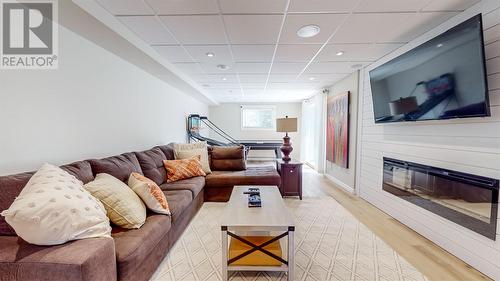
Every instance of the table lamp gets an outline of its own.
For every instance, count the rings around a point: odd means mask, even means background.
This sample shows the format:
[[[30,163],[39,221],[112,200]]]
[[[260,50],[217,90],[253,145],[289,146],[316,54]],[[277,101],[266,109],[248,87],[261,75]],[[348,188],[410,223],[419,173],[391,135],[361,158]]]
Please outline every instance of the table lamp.
[[[414,111],[418,109],[418,106],[417,99],[414,95],[409,97],[401,98],[397,100],[392,101],[389,103],[390,111],[391,115],[393,116],[403,114],[407,114]]]
[[[289,155],[293,151],[293,147],[291,145],[290,138],[288,135],[289,132],[297,132],[297,118],[288,118],[288,116],[284,117],[286,118],[277,118],[276,121],[276,131],[279,132],[285,132],[286,134],[284,138],[283,139],[283,144],[280,148],[283,154],[282,160],[286,162],[290,161],[291,159]]]

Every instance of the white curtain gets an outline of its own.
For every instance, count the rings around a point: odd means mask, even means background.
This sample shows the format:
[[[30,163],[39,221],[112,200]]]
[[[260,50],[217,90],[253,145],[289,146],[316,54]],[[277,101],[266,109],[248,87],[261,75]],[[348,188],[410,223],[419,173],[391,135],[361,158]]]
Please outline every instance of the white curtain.
[[[301,131],[301,161],[311,166],[320,173],[324,172],[324,133],[325,129],[324,112],[325,111],[324,106],[325,95],[320,93],[307,100],[303,101],[302,106]]]

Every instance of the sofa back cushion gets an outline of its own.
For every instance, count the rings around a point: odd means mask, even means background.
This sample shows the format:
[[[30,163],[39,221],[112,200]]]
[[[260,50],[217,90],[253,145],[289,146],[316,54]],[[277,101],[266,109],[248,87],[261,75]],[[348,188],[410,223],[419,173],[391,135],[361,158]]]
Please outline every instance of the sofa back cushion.
[[[229,146],[227,147],[213,146],[209,149],[211,170],[226,171],[240,171],[246,169],[246,164],[244,152],[244,146]]]
[[[62,169],[66,171],[80,180],[85,184],[89,182],[94,180],[94,175],[93,175],[90,163],[87,161],[80,161],[61,166]]]
[[[144,176],[149,179],[153,180],[158,186],[166,182],[167,178],[167,173],[162,161],[167,160],[167,159],[160,147],[154,147],[152,149],[140,152],[136,152],[135,154],[139,163]]]
[[[94,176],[98,174],[105,173],[113,176],[121,181],[126,183],[131,173],[135,172],[143,174],[139,163],[135,153],[130,152],[115,156],[105,158],[101,159],[93,159],[89,160],[92,170]]]
[[[9,208],[24,187],[35,172],[27,172],[18,174],[5,176],[0,176],[0,212]],[[91,168],[90,163],[86,161],[81,161],[61,166],[62,169],[73,175],[84,183],[91,182],[94,178]],[[5,222],[4,217],[0,216],[0,235],[16,235],[15,231]]]
[[[175,160],[174,151],[174,143],[170,143],[170,144],[162,146],[158,146],[162,151],[168,160]]]

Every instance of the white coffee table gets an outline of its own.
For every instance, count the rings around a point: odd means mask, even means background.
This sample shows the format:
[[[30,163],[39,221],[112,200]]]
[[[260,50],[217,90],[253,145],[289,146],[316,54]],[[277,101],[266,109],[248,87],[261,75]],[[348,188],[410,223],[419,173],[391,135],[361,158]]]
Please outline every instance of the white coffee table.
[[[222,280],[227,281],[229,271],[280,271],[287,272],[287,280],[293,280],[294,260],[294,237],[295,225],[291,214],[285,205],[277,186],[235,186],[221,219],[222,243]],[[273,258],[281,261],[282,266],[243,266],[231,265],[231,263],[246,255],[255,251],[260,251]],[[228,261],[228,237],[230,236],[252,247],[250,250]],[[276,256],[262,248],[266,245],[286,237],[288,237],[287,250],[287,260],[283,258]],[[250,187],[259,187],[261,195],[262,207],[248,207],[248,195],[242,193]],[[246,240],[238,235],[247,235],[250,233],[255,236],[269,236],[270,233],[274,238],[261,245],[256,245]]]

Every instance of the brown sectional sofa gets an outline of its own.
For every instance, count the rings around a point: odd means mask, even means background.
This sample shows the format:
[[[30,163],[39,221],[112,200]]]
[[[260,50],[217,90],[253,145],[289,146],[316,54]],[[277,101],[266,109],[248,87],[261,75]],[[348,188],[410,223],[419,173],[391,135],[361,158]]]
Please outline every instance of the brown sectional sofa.
[[[27,243],[17,236],[11,228],[0,215],[0,280],[18,281],[45,280],[49,281],[68,280],[77,281],[148,280],[202,205],[204,201],[227,201],[234,185],[280,185],[280,178],[274,167],[256,167],[241,169],[243,153],[238,159],[233,152],[228,155],[213,153],[216,164],[211,166],[214,171],[206,177],[197,177],[166,184],[166,172],[163,165],[163,159],[174,159],[172,145],[158,146],[146,151],[126,153],[102,159],[94,159],[76,162],[61,167],[85,183],[92,181],[97,173],[108,173],[125,182],[133,171],[143,174],[157,183],[166,195],[172,214],[171,216],[148,213],[146,223],[139,229],[129,230],[113,226],[112,238],[96,238],[73,241],[59,246],[38,246]],[[0,177],[0,212],[8,208],[34,173],[31,172]],[[225,171],[217,171],[217,166]],[[237,171],[231,170],[233,166]]]

